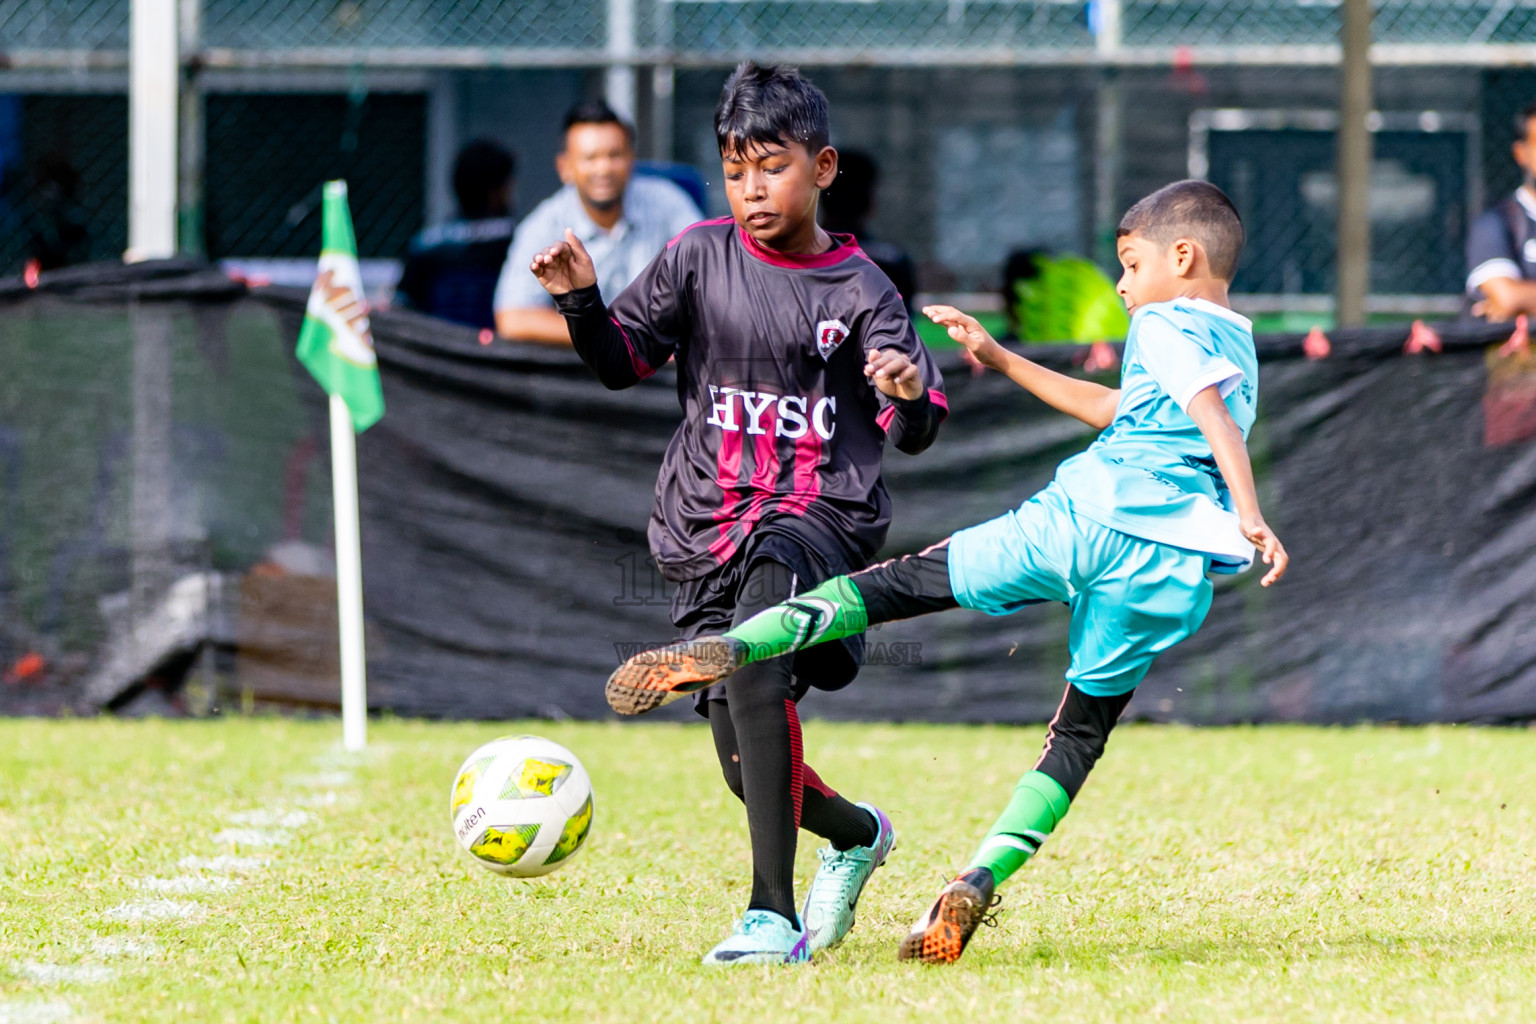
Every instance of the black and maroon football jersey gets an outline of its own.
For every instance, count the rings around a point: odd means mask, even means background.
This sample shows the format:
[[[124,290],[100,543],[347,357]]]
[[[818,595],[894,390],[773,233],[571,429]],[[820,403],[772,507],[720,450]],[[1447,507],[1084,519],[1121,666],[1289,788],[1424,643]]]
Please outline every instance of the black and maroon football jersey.
[[[683,419],[663,459],[649,531],[650,547],[663,575],[674,581],[699,577],[730,561],[754,528],[789,517],[816,521],[807,534],[836,534],[866,561],[884,544],[891,504],[880,475],[885,440],[914,455],[930,445],[947,410],[940,374],[917,336],[896,288],[847,235],[834,235],[835,248],[818,255],[788,255],[764,248],[728,218],[697,224],[681,234],[605,309],[595,286],[556,298],[569,323],[575,350],[609,388],[630,387],[675,357]],[[912,402],[889,399],[863,375],[867,349],[901,350],[917,366],[927,391]]]

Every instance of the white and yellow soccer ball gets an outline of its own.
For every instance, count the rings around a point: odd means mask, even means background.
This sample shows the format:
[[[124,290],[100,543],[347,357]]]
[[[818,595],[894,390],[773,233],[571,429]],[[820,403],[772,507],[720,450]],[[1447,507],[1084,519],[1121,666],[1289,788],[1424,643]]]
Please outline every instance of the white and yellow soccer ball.
[[[524,877],[542,876],[562,866],[581,848],[590,831],[595,806],[589,775],[576,757],[562,745],[540,737],[525,735],[499,738],[480,747],[467,758],[456,775],[450,795],[452,821],[458,843],[485,868],[504,875]]]

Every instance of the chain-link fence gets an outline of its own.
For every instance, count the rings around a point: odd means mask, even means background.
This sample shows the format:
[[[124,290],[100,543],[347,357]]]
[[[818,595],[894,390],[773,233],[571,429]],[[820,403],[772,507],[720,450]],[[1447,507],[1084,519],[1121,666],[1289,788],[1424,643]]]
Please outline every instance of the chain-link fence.
[[[1084,3],[1079,0],[628,0],[537,0],[518,4],[486,0],[345,0],[205,0],[203,38],[208,47],[235,50],[490,48],[530,51],[548,50],[568,60],[581,53],[600,62],[613,42],[611,15],[625,24],[627,41],[646,61],[675,56],[692,61],[777,51],[813,56],[818,52],[936,52],[951,48],[1031,52],[1103,49],[1106,28],[1125,49],[1189,46],[1316,47],[1335,43],[1339,3],[1310,0],[1132,0]],[[1528,43],[1536,26],[1536,7],[1527,0],[1393,0],[1376,4],[1376,40],[1389,45],[1476,46]],[[128,0],[25,0],[0,13],[0,32],[20,46],[97,49],[125,46]],[[521,63],[548,63],[547,57],[524,58]]]
[[[1108,231],[1123,206],[1166,180],[1198,173],[1224,186],[1242,206],[1252,237],[1237,289],[1266,295],[1326,297],[1333,289],[1337,183],[1334,177],[1340,3],[1314,0],[701,0],[203,0],[185,27],[184,79],[203,93],[201,241],[208,256],[307,256],[316,250],[315,186],[329,176],[348,177],[364,256],[398,257],[414,230],[453,207],[445,172],[457,145],[479,135],[498,138],[520,155],[520,209],[555,187],[550,164],[557,123],[570,99],[599,89],[604,66],[633,68],[642,156],[693,163],[715,181],[709,114],[725,68],[740,56],[792,59],[804,65],[832,99],[836,143],[870,152],[882,169],[879,201],[868,231],[912,254],[923,290],[993,289],[1010,251],[1037,247],[1108,257]],[[1381,295],[1456,295],[1466,272],[1461,244],[1471,217],[1519,183],[1509,152],[1514,115],[1536,92],[1536,42],[1536,0],[1392,0],[1374,5],[1376,92],[1372,291]],[[0,10],[0,174],[0,273],[31,260],[110,258],[124,247],[127,170],[125,75],[129,0],[12,0]]]
[[[534,0],[525,4],[486,0],[290,0],[255,4],[239,0],[207,0],[203,23],[207,46],[237,50],[318,48],[351,49],[462,47],[586,52],[601,61],[617,41],[646,60],[678,58],[691,62],[778,51],[815,59],[816,53],[886,52],[899,57],[961,48],[991,52],[1090,51],[1179,47],[1322,47],[1337,42],[1339,3],[1314,0],[918,0]],[[1375,4],[1376,39],[1383,44],[1415,46],[1478,46],[1529,43],[1536,28],[1536,5],[1524,0],[1389,0]],[[127,6],[99,1],[75,5],[93,10]],[[1166,54],[1134,56],[1135,60],[1168,60]]]
[[[127,101],[122,95],[16,95],[0,96],[0,151],[7,156],[0,174],[0,267],[13,273],[31,259],[42,270],[90,261],[118,258],[127,243]]]
[[[206,99],[205,230],[207,255],[214,258],[249,255],[314,257],[320,246],[320,182],[337,178],[347,179],[360,256],[364,258],[401,255],[423,221],[425,104],[421,94],[212,94]]]
[[[123,51],[128,47],[130,0],[8,0],[0,5],[0,45],[9,52],[62,51]]]
[[[319,181],[347,178],[363,257],[393,257],[402,253],[424,217],[424,98],[418,94],[212,94],[206,99],[205,223],[206,253],[213,258],[246,255],[311,257],[319,251]],[[18,95],[0,96],[0,148],[8,157],[0,174],[0,270],[15,274],[31,261],[41,270],[119,257],[127,243],[127,101],[123,95]]]

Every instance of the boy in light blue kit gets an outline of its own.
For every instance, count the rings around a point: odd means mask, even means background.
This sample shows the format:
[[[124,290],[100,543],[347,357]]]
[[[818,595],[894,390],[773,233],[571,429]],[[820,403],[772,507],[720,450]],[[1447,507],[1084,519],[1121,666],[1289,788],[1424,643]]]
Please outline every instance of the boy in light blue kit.
[[[609,703],[627,714],[648,710],[727,676],[741,666],[862,631],[869,625],[962,606],[1000,616],[1036,602],[1062,601],[1071,607],[1069,683],[1036,767],[1021,778],[1011,800],[964,871],[947,885],[899,946],[900,958],[953,963],[994,902],[994,889],[1022,866],[1060,822],[1105,746],[1108,735],[1155,657],[1197,630],[1212,601],[1209,573],[1247,570],[1257,546],[1269,570],[1260,583],[1269,587],[1285,573],[1289,557],[1261,514],[1244,440],[1255,419],[1257,368],[1250,323],[1229,308],[1227,292],[1245,237],[1236,209],[1218,188],[1202,181],[1182,181],[1164,187],[1131,207],[1118,228],[1118,255],[1124,271],[1117,288],[1132,315],[1119,390],[1058,374],[1003,349],[972,318],[948,306],[924,310],[977,357],[1050,405],[1104,431],[1088,450],[1060,465],[1054,481],[1016,510],[964,531],[921,552],[828,581],[725,632],[634,657],[608,680]]]

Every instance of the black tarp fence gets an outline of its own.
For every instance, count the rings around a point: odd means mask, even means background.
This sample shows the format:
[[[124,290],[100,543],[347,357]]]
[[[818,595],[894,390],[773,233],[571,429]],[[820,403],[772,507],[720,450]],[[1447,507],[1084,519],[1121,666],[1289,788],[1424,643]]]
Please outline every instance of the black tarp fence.
[[[336,701],[328,446],[323,396],[291,356],[305,295],[233,282],[207,267],[169,262],[132,267],[94,266],[0,287],[0,709],[38,711],[130,700],[134,690],[100,690],[102,667],[131,624],[193,578],[208,622],[199,642],[221,650],[223,698],[325,705]],[[1288,579],[1266,591],[1252,575],[1219,579],[1212,612],[1199,634],[1158,661],[1132,706],[1140,717],[1191,722],[1508,721],[1536,716],[1536,357],[1501,351],[1509,326],[1440,325],[1443,351],[1405,355],[1406,326],[1333,332],[1327,358],[1306,359],[1301,335],[1261,336],[1261,415],[1250,442],[1267,515],[1294,558]],[[621,655],[670,638],[666,585],[650,564],[644,540],[656,470],[680,414],[670,368],[628,392],[606,392],[567,351],[495,341],[414,313],[378,312],[372,319],[388,412],[359,442],[370,706],[403,714],[475,718],[607,716],[601,684]],[[807,698],[807,713],[836,718],[980,722],[1044,720],[1058,703],[1067,656],[1065,607],[1041,605],[1001,619],[962,611],[884,626],[871,637],[871,660],[852,687]],[[934,448],[915,458],[892,451],[885,464],[896,513],[886,553],[909,552],[1021,503],[1093,437],[1089,428],[1053,412],[994,373],[974,377],[953,352],[941,353],[953,412]],[[1031,356],[1065,371],[1081,365],[1084,348],[1031,347]]]

